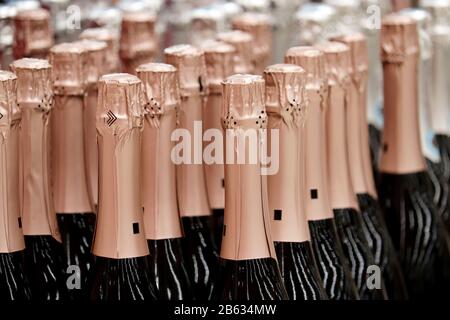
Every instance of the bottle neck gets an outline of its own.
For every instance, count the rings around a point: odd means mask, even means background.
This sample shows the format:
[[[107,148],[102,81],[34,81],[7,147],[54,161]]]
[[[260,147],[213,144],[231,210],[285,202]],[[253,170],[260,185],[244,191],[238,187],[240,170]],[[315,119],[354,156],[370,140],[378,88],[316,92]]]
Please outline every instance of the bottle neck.
[[[52,193],[51,191],[50,160],[50,113],[42,111],[38,103],[31,103],[19,102],[22,110],[21,131],[22,179],[22,199],[23,231],[25,236],[44,235],[51,235],[56,239],[60,241],[60,236],[55,213]]]
[[[367,38],[368,52],[369,55],[368,76],[367,106],[367,119],[370,124],[381,130],[383,127],[383,114],[382,110],[383,92],[381,85],[382,81],[382,64],[381,64],[379,51],[380,45],[380,34],[378,30],[374,29],[370,29],[366,34]]]
[[[92,196],[90,192],[87,167],[84,133],[84,96],[55,96],[55,107],[52,111],[51,120],[52,129],[51,142],[52,161],[53,189],[55,208],[57,213],[65,214],[78,213],[91,213],[95,211]]]
[[[384,78],[384,116],[385,122],[381,148],[380,171],[385,173],[398,174],[406,174],[423,171],[425,170],[426,166],[422,152],[420,138],[418,100],[418,82],[417,77],[418,59],[417,54],[413,55],[406,55],[404,61],[400,63],[391,63],[387,62],[383,64]]]
[[[220,163],[215,163],[213,164],[206,164],[205,169],[208,197],[212,209],[223,209],[225,204],[224,172],[224,166]],[[222,94],[213,93],[208,96],[207,106],[204,110],[204,118],[205,132],[209,129],[217,130],[221,133],[223,132],[221,120],[222,106]],[[217,138],[214,138],[214,142],[206,142],[205,153],[209,155],[213,153],[209,151],[209,146],[215,145],[216,146],[222,146],[222,138],[219,142]],[[205,135],[205,139],[212,139],[209,135]]]
[[[325,114],[325,97],[317,90],[311,89],[307,91],[309,103],[308,118],[305,125],[306,169],[306,186],[305,190],[306,194],[305,198],[306,210],[308,220],[319,220],[332,218],[333,214],[330,203],[327,178],[326,147]]]
[[[278,114],[269,113],[269,124],[268,133],[270,144],[278,143],[279,147],[279,166],[278,170],[275,174],[267,176],[271,227],[274,241],[285,242],[302,242],[310,240],[309,231],[305,211],[305,203],[304,199],[305,191],[305,138],[304,129],[294,124],[287,125],[282,117]]]
[[[25,246],[22,229],[22,224],[20,212],[19,171],[19,152],[20,148],[19,135],[20,129],[19,120],[11,125],[7,137],[0,138],[0,170],[2,179],[0,181],[0,253],[10,253],[23,250]]]
[[[271,215],[269,211],[267,188],[267,176],[262,175],[260,163],[253,164],[247,159],[244,165],[236,161],[230,164],[228,160],[225,166],[225,204],[224,227],[222,236],[221,257],[230,260],[243,260],[276,257],[270,226]],[[235,160],[240,152],[248,156],[250,148],[237,141],[245,141],[246,130],[226,130],[226,141],[225,146],[226,156],[233,155]],[[253,152],[257,149],[258,155],[262,136],[261,130],[255,130],[257,137],[248,143],[256,144],[258,148],[252,148]],[[234,134],[234,138],[229,135]]]
[[[105,131],[99,131],[98,141],[99,151],[99,208],[93,248],[93,255],[115,259],[121,259],[145,256],[149,254],[147,243],[145,237],[140,185],[140,151],[141,133],[140,128],[133,128],[121,134],[115,135]]]
[[[361,110],[358,85],[353,78],[349,85],[346,101],[346,129],[347,145],[350,173],[353,189],[356,194],[366,194],[368,190],[365,178],[362,154],[361,131],[360,127],[362,124],[360,121],[360,114]]]
[[[369,141],[370,141],[368,121],[367,118],[367,84],[363,82],[361,86],[361,90],[359,93],[360,113],[360,117],[359,121],[360,123],[361,147],[363,166],[365,180],[368,194],[372,196],[376,200],[378,197],[374,179],[372,161]],[[377,159],[374,160],[377,161]]]
[[[327,123],[327,170],[329,185],[329,189],[331,205],[333,209],[358,208],[356,198],[352,184],[349,166],[346,126],[346,89],[338,84],[329,86],[328,96]]]
[[[154,240],[179,238],[182,237],[182,233],[176,195],[176,188],[175,165],[171,158],[171,150],[175,144],[171,139],[171,135],[176,128],[176,109],[171,109],[160,116],[152,118],[146,115],[144,126],[142,144],[142,198],[144,210],[144,218],[146,238]]]
[[[181,217],[203,216],[207,216],[211,214],[208,200],[203,163],[203,146],[202,141],[203,129],[202,125],[203,113],[203,97],[199,95],[193,95],[181,99],[179,118],[179,128],[186,134],[177,142],[173,151],[179,159],[181,164],[177,165],[177,190],[180,214]]]
[[[440,155],[439,150],[434,143],[434,139],[435,133],[431,125],[431,105],[429,93],[430,93],[430,84],[429,86],[431,59],[421,59],[418,69],[418,78],[419,116],[419,120],[421,143],[423,155],[428,159],[434,162],[440,162]]]

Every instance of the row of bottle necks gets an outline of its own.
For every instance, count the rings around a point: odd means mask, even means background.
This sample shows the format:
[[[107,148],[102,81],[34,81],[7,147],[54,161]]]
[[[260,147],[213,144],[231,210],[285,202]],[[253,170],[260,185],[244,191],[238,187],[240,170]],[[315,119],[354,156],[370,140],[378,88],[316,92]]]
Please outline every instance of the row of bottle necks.
[[[211,214],[190,216],[184,209],[181,215],[182,233],[178,236],[145,241],[143,224],[133,221],[124,235],[112,212],[117,210],[108,200],[125,197],[127,187],[138,195],[138,184],[126,185],[122,190],[115,174],[108,160],[119,155],[113,154],[108,146],[115,138],[99,134],[100,174],[99,215],[88,213],[72,214],[70,210],[56,215],[58,226],[52,226],[50,235],[25,235],[25,252],[0,254],[1,294],[8,298],[63,299],[67,297],[101,299],[222,299],[241,300],[264,299],[397,299],[438,296],[448,296],[449,267],[447,233],[441,226],[441,216],[447,212],[448,176],[439,174],[446,161],[447,137],[442,137],[442,160],[437,169],[431,164],[428,173],[425,167],[406,173],[382,173],[378,182],[379,201],[373,192],[351,192],[357,203],[346,206],[335,206],[331,216],[305,222],[310,238],[300,241],[272,240],[268,221],[274,225],[287,220],[290,216],[282,209],[267,210],[267,199],[265,182],[250,168],[233,174],[243,179],[240,183],[225,177],[224,188],[233,183],[236,203],[251,202],[254,192],[258,194],[254,212],[236,207],[237,217],[256,218],[243,224],[239,221],[223,222],[224,212],[220,209]],[[405,93],[414,92],[414,80],[404,84],[405,90],[398,90],[399,99],[385,94],[386,103],[398,103],[393,108],[401,109],[405,107]],[[187,178],[183,203],[194,197],[207,197],[205,190]],[[394,139],[383,143],[382,153],[390,153],[418,142]],[[119,128],[123,120],[110,110],[104,109],[102,126]],[[328,102],[332,113],[348,103],[336,88],[329,95],[339,93]],[[261,84],[262,77],[236,76],[229,85]],[[327,168],[342,154],[346,155],[349,142],[337,146],[342,152],[332,153],[336,158],[327,159]],[[183,97],[188,109],[201,110],[201,100]],[[124,77],[132,82],[138,80],[127,75],[111,75],[102,80],[106,83]],[[311,199],[322,199],[322,191],[312,188],[308,194]],[[349,52],[334,44],[323,51]],[[194,49],[181,46],[173,49],[193,53]],[[59,108],[74,100],[58,99]],[[403,121],[386,114],[385,122]],[[135,145],[138,140],[130,133],[127,142]],[[328,181],[336,187],[350,177],[345,177],[340,181]],[[233,217],[233,210],[226,208],[225,219]],[[120,93],[112,91],[114,95],[108,102],[115,103]],[[54,192],[64,192],[67,185],[62,184]],[[278,65],[274,68],[288,68],[292,73],[292,65]],[[202,83],[194,76],[198,90],[202,91]],[[94,228],[96,216],[98,221],[93,249]],[[73,146],[68,144],[65,162]],[[226,118],[226,125],[233,126],[233,120]],[[409,71],[402,65],[401,72],[410,75]],[[347,125],[344,121],[336,125],[342,129]],[[438,212],[435,204],[442,204],[444,208]],[[123,193],[111,195],[116,187]],[[106,233],[99,227],[118,231]],[[256,90],[249,95],[253,97],[262,92]],[[255,184],[246,184],[249,175]],[[409,128],[417,133],[418,126],[413,125]],[[292,114],[296,111],[295,104],[291,104]],[[70,128],[69,122],[62,122],[66,128]],[[408,105],[410,114],[417,113]],[[430,174],[439,181],[431,181]],[[262,96],[255,101],[266,101]],[[437,192],[444,196],[436,199]],[[31,221],[24,221],[27,228]],[[387,63],[386,74],[390,71]],[[99,107],[111,107],[107,104]]]

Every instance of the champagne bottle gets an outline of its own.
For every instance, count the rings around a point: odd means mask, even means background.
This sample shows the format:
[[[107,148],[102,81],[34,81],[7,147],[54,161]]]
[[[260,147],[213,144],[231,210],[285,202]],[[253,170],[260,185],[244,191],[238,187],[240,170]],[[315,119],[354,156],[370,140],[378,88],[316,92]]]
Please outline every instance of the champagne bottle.
[[[272,45],[272,24],[270,15],[263,13],[247,12],[236,16],[232,20],[232,25],[233,29],[246,32],[253,36],[254,41],[253,50],[254,72],[257,74],[262,74],[265,68],[269,63],[271,59]]]
[[[144,111],[144,126],[142,142],[142,194],[144,213],[145,232],[150,252],[149,263],[156,280],[157,295],[159,299],[170,300],[185,300],[192,299],[192,287],[187,274],[186,263],[182,255],[182,249],[183,233],[178,208],[176,189],[176,168],[174,163],[171,159],[171,151],[175,144],[171,139],[172,132],[176,129],[177,113],[180,102],[176,68],[170,65],[159,63],[151,63],[142,65],[137,68],[137,73],[143,84],[145,106]]]
[[[22,220],[20,212],[19,171],[19,156],[20,144],[19,140],[21,113],[17,103],[16,91],[17,89],[17,78],[13,73],[5,71],[0,71],[0,104],[1,108],[0,115],[0,199],[1,206],[0,211],[0,297],[1,301],[22,300],[29,300],[31,296],[29,285],[23,269],[23,253],[25,248],[25,244],[22,229]]]
[[[349,94],[350,76],[352,68],[350,60],[350,51],[347,45],[337,42],[325,42],[317,46],[324,52],[325,60],[325,70],[328,81],[328,89],[327,102],[329,106],[326,117],[327,147],[327,171],[329,178],[330,199],[336,221],[337,228],[350,269],[361,299],[368,300],[385,298],[384,284],[380,274],[377,282],[379,285],[369,286],[368,276],[369,268],[375,266],[375,262],[363,233],[362,218],[352,183],[349,164],[349,156],[347,139],[346,124],[347,111],[349,107]]]
[[[39,58],[46,59],[48,55],[49,50],[52,46],[54,42],[53,35],[53,31],[50,14],[47,10],[40,8],[34,9],[20,10],[14,18],[14,30],[13,53],[15,59],[27,57]]]
[[[118,38],[113,31],[105,28],[88,28],[83,30],[80,34],[79,38],[82,40],[92,40],[101,42],[105,42],[107,44],[105,61],[106,65],[106,71],[110,73],[117,72],[119,68],[118,49]]]
[[[217,40],[227,43],[231,45],[235,48],[234,59],[234,73],[242,73],[240,74],[250,73],[254,72],[254,62],[253,51],[254,39],[252,35],[246,32],[238,30],[223,32],[217,34]]]
[[[380,159],[381,185],[380,197],[385,213],[385,219],[401,264],[410,298],[414,299],[448,296],[448,261],[449,253],[445,241],[445,236],[433,198],[425,161],[421,148],[418,115],[418,83],[417,79],[419,48],[416,22],[410,18],[392,13],[383,20],[381,34],[381,49],[384,79],[384,110],[385,128],[383,134],[382,154]]]
[[[275,169],[267,176],[270,215],[273,215],[271,219],[271,226],[276,251],[285,286],[291,300],[314,300],[327,299],[312,251],[308,226],[305,210],[305,134],[303,126],[306,120],[307,108],[307,101],[305,89],[306,72],[299,66],[288,64],[277,64],[266,67],[264,71],[264,77],[266,85],[266,109],[268,116],[268,137],[270,144],[272,158],[271,165]],[[279,153],[280,160],[273,161],[275,152]],[[275,143],[279,149],[272,148]]]
[[[438,201],[438,207],[442,218],[446,226],[447,232],[450,232],[450,210],[446,204],[450,196],[445,189],[448,191],[450,183],[450,126],[448,106],[450,105],[450,96],[448,92],[450,81],[448,76],[449,64],[448,57],[450,54],[450,3],[445,1],[420,1],[421,5],[429,12],[429,22],[427,25],[427,33],[421,32],[423,38],[428,36],[431,43],[432,49],[430,60],[428,63],[428,71],[423,72],[425,80],[418,80],[423,82],[429,95],[427,114],[429,116],[430,128],[435,134],[433,140],[438,147],[440,153],[441,167],[433,166],[435,170],[433,179],[436,192],[440,189],[439,196],[435,191],[435,197]],[[438,184],[436,180],[441,180],[442,182]],[[429,174],[434,174],[431,170]]]
[[[362,33],[354,33],[338,37],[334,40],[344,43],[349,47],[351,56],[351,79],[348,89],[346,116],[348,154],[350,173],[353,188],[357,198],[362,217],[362,229],[370,248],[376,264],[381,270],[389,299],[405,299],[407,295],[403,277],[397,256],[394,248],[378,201],[378,197],[373,176],[372,166],[370,156],[368,127],[366,114],[367,86],[367,72],[368,58],[366,38]]]
[[[375,9],[381,9],[380,12],[381,17],[392,10],[391,1],[377,0],[363,0],[363,11],[371,14],[369,19],[360,19],[362,26],[361,30],[367,38],[368,55],[367,96],[367,111],[366,115],[369,129],[368,134],[370,154],[373,174],[376,186],[378,186],[378,178],[379,174],[378,167],[379,153],[381,141],[381,134],[383,127],[383,112],[382,65],[379,52],[380,42],[380,34],[379,19],[370,19],[374,17],[373,13]],[[367,160],[364,160],[365,166],[367,166]],[[366,137],[362,138],[366,141]]]
[[[101,77],[99,81],[99,95],[97,111],[97,120],[99,160],[99,205],[92,252],[96,257],[93,273],[91,293],[91,300],[151,300],[156,298],[155,285],[148,266],[148,258],[149,252],[144,232],[144,224],[141,204],[140,171],[140,149],[143,111],[141,91],[141,81],[137,77],[127,74],[109,74]]]
[[[122,71],[132,74],[136,74],[136,69],[139,65],[151,62],[153,61],[156,55],[157,47],[157,42],[154,29],[155,29],[156,16],[152,13],[147,11],[125,11],[122,16],[121,30],[120,35],[120,47],[119,51],[122,67]]]
[[[222,244],[220,256],[221,266],[217,278],[216,298],[222,300],[283,300],[288,298],[278,266],[270,226],[269,207],[267,193],[267,176],[263,175],[263,168],[260,161],[256,158],[266,143],[264,133],[267,123],[267,117],[264,106],[264,79],[260,76],[237,74],[225,79],[223,87],[223,96],[224,100],[222,117],[223,125],[226,131],[225,142],[225,156],[227,160],[225,164],[225,211]]]
[[[65,298],[67,291],[65,273],[63,269],[63,250],[54,207],[53,198],[51,191],[50,172],[51,165],[50,158],[50,116],[53,109],[53,95],[51,74],[52,70],[47,60],[26,58],[15,61],[11,66],[18,78],[17,99],[22,115],[20,139],[21,149],[21,192],[23,232],[25,237],[25,272],[29,280],[33,299],[42,300],[56,300]]]
[[[89,177],[89,163],[87,157],[87,140],[85,128],[85,108],[88,78],[88,52],[85,45],[78,43],[62,43],[52,47],[50,51],[50,61],[53,72],[53,90],[55,107],[52,112],[50,121],[51,125],[51,147],[52,179],[54,202],[59,228],[61,233],[64,251],[65,270],[76,268],[80,281],[80,286],[68,291],[72,298],[81,298],[88,295],[87,280],[92,263],[91,246],[95,223],[95,205]]]
[[[183,134],[183,141],[178,143],[172,151],[171,156],[172,161],[176,160],[177,168],[177,191],[180,214],[184,228],[185,236],[183,243],[183,252],[187,265],[189,277],[193,286],[195,297],[200,300],[210,299],[214,285],[214,276],[217,269],[217,251],[213,240],[211,224],[211,211],[207,196],[206,182],[202,159],[202,148],[195,142],[186,145],[184,134],[187,134],[189,139],[198,134],[202,135],[202,124],[204,99],[208,92],[208,88],[204,52],[190,45],[178,45],[164,49],[165,59],[168,64],[172,64],[178,69],[177,73],[181,99],[179,114],[179,127],[178,134]]]
[[[351,300],[359,298],[357,290],[344,255],[340,240],[338,236],[329,197],[326,169],[326,142],[325,121],[327,102],[327,90],[324,66],[324,54],[316,48],[308,46],[290,48],[285,55],[285,62],[294,63],[302,67],[307,73],[307,80],[305,86],[306,96],[309,102],[308,111],[308,119],[305,124],[305,152],[306,156],[305,163],[306,168],[305,185],[305,205],[313,249],[325,291],[329,298],[335,300]]]
[[[430,89],[432,88],[432,65],[434,56],[433,52],[437,51],[439,55],[439,43],[436,44],[436,50],[434,49],[430,31],[431,15],[423,9],[413,8],[401,10],[399,13],[410,17],[417,22],[419,41],[419,53],[418,76],[418,96],[419,124],[422,152],[424,155],[433,192],[433,199],[437,207],[438,212],[446,226],[449,226],[450,204],[450,187],[448,178],[450,173],[450,164],[443,148],[442,157],[439,148],[443,144],[435,144],[442,139],[440,137],[445,136],[446,124],[442,119],[436,119],[436,115],[433,117],[431,105]],[[445,117],[449,110],[443,109],[438,111],[441,117]],[[439,139],[432,125],[441,133]]]
[[[222,87],[221,82],[227,77],[233,73],[234,62],[233,59],[235,50],[233,46],[227,44],[216,40],[208,40],[201,43],[201,48],[204,52],[209,86],[209,93],[207,101],[203,111],[203,115],[205,130],[218,130],[223,134],[221,119],[222,106],[223,102],[222,95]],[[205,167],[206,183],[209,202],[212,209],[213,220],[214,239],[219,252],[222,238],[225,198],[224,171],[223,158],[213,163],[206,163]],[[214,145],[219,144],[223,145],[223,141],[216,141],[216,136],[211,134],[207,137],[209,141],[214,140]],[[208,150],[208,146],[205,146],[205,151]]]
[[[89,183],[88,188],[90,198],[90,202],[94,204],[95,212],[98,205],[98,167],[97,142],[96,119],[96,111],[98,91],[97,83],[100,76],[106,73],[106,52],[107,46],[107,42],[83,39],[78,42],[81,46],[85,48],[87,52],[86,70],[87,74],[87,86],[83,112],[84,132],[84,143],[85,149],[87,178]]]

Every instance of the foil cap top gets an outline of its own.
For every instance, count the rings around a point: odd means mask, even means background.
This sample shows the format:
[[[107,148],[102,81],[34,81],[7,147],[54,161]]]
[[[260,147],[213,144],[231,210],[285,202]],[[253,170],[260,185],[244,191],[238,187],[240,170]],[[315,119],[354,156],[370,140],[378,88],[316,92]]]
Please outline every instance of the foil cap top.
[[[92,40],[103,41],[109,43],[117,41],[117,35],[109,29],[105,28],[88,28],[83,30],[80,34],[80,39],[88,39]]]
[[[157,46],[155,32],[155,23],[156,19],[155,15],[149,12],[133,12],[124,12],[122,19],[120,39],[120,48],[119,53],[121,58],[126,59],[133,59],[141,55],[154,54]]]
[[[97,110],[97,128],[102,134],[107,133],[121,136],[133,128],[141,128],[143,123],[142,86],[140,79],[136,76],[124,73],[116,73],[102,76],[99,80],[99,88]]]
[[[193,46],[185,44],[181,44],[164,49],[165,62],[176,67],[178,71],[178,79],[180,90],[181,98],[194,95],[204,95],[208,94],[208,83],[206,71],[205,57],[203,51]]]
[[[38,9],[34,9],[19,11],[14,19],[15,30],[14,35],[13,50],[15,58],[20,58],[32,55],[45,55],[49,49],[53,44],[53,30],[51,24],[50,15],[48,11],[40,8]]]
[[[361,78],[365,77],[368,70],[368,65],[369,63],[367,42],[366,38],[364,34],[357,32],[359,33],[353,33],[331,39],[334,41],[341,42],[347,45],[350,50],[351,62],[355,80],[359,82]]]
[[[28,107],[32,104],[37,108],[47,113],[52,107],[53,100],[52,81],[51,74],[52,76],[52,68],[50,64],[47,60],[31,58],[24,58],[15,61],[11,64],[11,68],[17,76],[18,80],[17,93],[17,99],[21,108]]]
[[[252,35],[246,32],[238,30],[233,31],[218,33],[217,39],[231,45],[235,48],[234,63],[234,72],[239,73],[249,73],[253,72],[254,67],[253,62],[253,43],[254,39]]]
[[[403,62],[408,55],[417,55],[419,52],[419,44],[417,24],[412,18],[404,16],[400,14],[390,14],[385,16],[382,22],[381,37],[381,58],[383,62],[398,63]]]
[[[328,84],[334,86],[334,85],[345,86],[349,85],[350,77],[353,72],[351,60],[350,50],[348,46],[342,43],[338,42],[328,41],[316,46],[324,52],[325,62],[325,72],[328,78]]]
[[[265,111],[265,83],[262,76],[243,74],[235,74],[225,79],[223,83],[223,107],[222,118],[224,129],[230,129],[242,127],[246,128],[265,128],[267,125],[267,115]]]
[[[247,12],[242,14],[235,17],[232,21],[232,25],[234,29],[243,31],[248,33],[252,35],[255,41],[256,46],[262,51],[266,51],[270,50],[272,39],[272,22],[271,18],[268,14],[252,12]]]
[[[88,81],[88,69],[87,65],[88,61],[88,52],[85,46],[80,44],[79,42],[75,42],[71,43],[63,43],[53,46],[50,50],[50,62],[53,68],[53,77],[54,95],[83,95],[86,89]]]
[[[118,40],[118,35],[109,29],[105,28],[90,28],[85,30],[80,34],[79,38],[82,39],[92,40],[105,42],[107,45],[107,50],[106,61],[107,67],[109,72],[116,70],[118,63],[117,50]]]
[[[212,91],[221,93],[222,87],[222,81],[227,77],[233,74],[234,68],[234,60],[235,48],[227,43],[215,40],[207,40],[202,43],[200,47],[204,52],[205,56],[205,60],[207,71],[208,81],[210,85],[210,90]]]
[[[15,74],[11,72],[7,71],[0,70],[0,133],[3,139],[5,139],[8,132],[9,132],[10,128],[12,122],[19,119],[21,115],[20,110],[17,104],[17,98],[16,94],[17,86],[17,78]]]
[[[290,64],[275,64],[265,68],[264,72],[266,103],[267,112],[280,114],[287,125],[295,125],[293,126],[304,125],[304,119],[305,121],[307,100],[305,93],[305,82],[306,74],[304,69],[298,65]]]
[[[298,46],[296,47],[292,47],[286,51],[285,59],[284,59],[286,63],[295,64],[301,66],[305,70],[306,74],[306,88],[320,91],[324,90],[326,81],[325,64],[325,60],[324,53],[317,48],[310,46]]]
[[[149,63],[139,66],[136,71],[138,76],[142,82],[144,90],[144,113],[151,118],[154,118],[159,116],[178,107],[180,100],[177,73],[177,69],[172,65],[161,63]]]
[[[87,50],[87,66],[86,64],[87,71],[87,79],[90,84],[94,84],[96,85],[99,78],[102,74],[106,73],[106,53],[107,43],[102,41],[98,41],[85,39],[78,41],[78,43]]]

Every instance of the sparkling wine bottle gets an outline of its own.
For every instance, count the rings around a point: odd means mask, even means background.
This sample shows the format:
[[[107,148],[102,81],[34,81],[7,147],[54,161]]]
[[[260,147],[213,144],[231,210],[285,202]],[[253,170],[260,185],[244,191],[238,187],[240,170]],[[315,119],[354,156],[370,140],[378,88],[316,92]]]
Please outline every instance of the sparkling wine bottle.
[[[439,219],[437,209],[433,200],[433,193],[421,148],[418,115],[418,82],[417,78],[419,51],[418,35],[416,23],[413,19],[396,14],[392,14],[383,19],[381,35],[381,48],[384,78],[384,112],[385,126],[383,134],[382,154],[380,159],[381,185],[380,193],[381,203],[384,207],[386,222],[401,263],[409,295],[412,299],[448,296],[449,262],[449,253],[445,238],[444,229]]]
[[[157,47],[157,42],[155,34],[155,26],[156,18],[153,13],[146,11],[124,11],[122,18],[120,37],[120,47],[119,51],[122,67],[121,66],[122,71],[132,74],[136,74],[136,69],[139,65],[151,62],[153,61],[156,55]]]
[[[25,244],[22,229],[22,223],[20,211],[19,172],[19,161],[20,141],[19,143],[21,113],[17,103],[16,91],[17,89],[17,78],[13,73],[5,71],[0,71],[0,104],[1,108],[0,129],[0,201],[1,205],[0,209],[0,298],[2,301],[21,300],[29,300],[31,296],[29,285],[23,267],[23,253],[25,248]]]
[[[87,157],[87,144],[85,116],[85,108],[88,79],[88,52],[85,45],[79,43],[63,43],[53,46],[50,51],[50,61],[53,72],[53,87],[55,107],[52,112],[50,121],[51,129],[51,148],[52,180],[54,203],[63,244],[64,252],[65,270],[76,268],[80,281],[80,285],[69,290],[70,297],[75,298],[88,297],[88,288],[87,281],[92,263],[91,246],[95,223],[95,205],[89,177],[89,163]]]
[[[141,81],[137,77],[127,74],[109,74],[101,77],[99,81],[99,95],[97,111],[97,120],[99,159],[99,207],[93,245],[93,253],[96,257],[93,273],[91,293],[91,300],[151,300],[156,298],[154,279],[151,275],[148,263],[149,250],[145,237],[142,209],[140,180],[141,174],[140,166],[141,162],[140,152],[143,109],[142,102]]]
[[[434,133],[434,143],[438,146],[440,154],[441,166],[433,165],[434,171],[429,171],[434,182],[435,190],[440,192],[435,192],[435,200],[438,200],[438,207],[442,218],[446,226],[447,232],[450,232],[450,209],[447,203],[450,196],[445,189],[448,191],[450,184],[450,120],[448,107],[450,104],[450,95],[448,91],[450,80],[448,76],[450,48],[450,17],[448,13],[450,10],[450,2],[444,1],[421,1],[421,5],[426,9],[430,16],[426,18],[427,22],[425,26],[428,32],[421,32],[422,38],[429,38],[432,47],[430,60],[428,63],[428,72],[424,71],[420,81],[427,91],[429,99],[427,102],[427,113],[430,124],[430,128]],[[427,134],[428,141],[432,138]],[[442,183],[436,183],[439,179]]]
[[[98,92],[98,80],[101,75],[107,73],[106,57],[107,43],[102,41],[83,39],[78,42],[81,46],[85,48],[87,52],[86,70],[87,74],[87,86],[83,114],[84,130],[83,134],[84,138],[86,170],[87,174],[89,195],[96,211],[98,204],[98,167],[96,117],[96,112]]]
[[[14,58],[17,59],[28,57],[47,59],[49,50],[54,42],[53,35],[53,31],[50,14],[47,10],[40,8],[32,9],[20,10],[14,18],[14,29],[13,52]]]
[[[188,139],[203,134],[202,125],[204,100],[208,92],[206,69],[203,51],[189,45],[178,45],[165,49],[165,58],[166,62],[176,67],[180,91],[181,100],[179,114],[179,121],[178,140],[182,136],[183,141],[176,144],[172,152],[172,159],[177,165],[177,191],[180,214],[184,229],[185,237],[183,241],[183,252],[187,265],[189,277],[193,286],[195,297],[200,300],[210,299],[214,286],[214,276],[217,269],[218,255],[213,238],[211,224],[211,211],[207,196],[206,182],[204,170],[202,163],[202,143],[195,142],[187,145],[183,133],[188,134]]]
[[[137,73],[143,84],[145,106],[144,113],[144,126],[142,142],[142,194],[144,213],[145,232],[150,252],[149,263],[156,280],[157,295],[159,299],[170,300],[187,300],[192,299],[193,293],[182,252],[183,233],[178,208],[176,189],[176,167],[171,158],[171,151],[175,144],[171,139],[171,135],[176,128],[177,116],[180,100],[176,68],[170,65],[159,63],[151,63],[142,65],[137,68]]]
[[[368,300],[385,298],[384,284],[380,274],[377,281],[378,285],[368,283],[369,268],[375,266],[375,262],[363,232],[363,226],[362,217],[352,183],[350,171],[346,121],[349,105],[349,95],[350,75],[352,71],[350,50],[347,45],[337,42],[325,42],[317,46],[324,52],[325,60],[325,71],[328,78],[328,93],[327,100],[328,106],[326,119],[327,145],[327,171],[329,178],[329,185],[331,205],[333,209],[339,235],[341,239],[344,252],[361,299]]]
[[[253,47],[254,39],[252,35],[246,32],[238,30],[223,32],[217,34],[217,40],[227,43],[231,45],[235,48],[234,59],[234,73],[242,73],[240,74],[250,73],[254,72],[254,66]]]
[[[227,160],[225,166],[225,212],[222,244],[220,256],[221,266],[217,277],[216,292],[215,297],[220,300],[282,300],[288,298],[276,257],[270,226],[269,207],[267,193],[267,177],[261,162],[256,158],[266,145],[265,130],[267,126],[267,117],[264,106],[265,99],[263,78],[259,76],[238,74],[227,78],[224,82],[223,92],[224,100],[222,117],[223,125],[226,131],[225,142],[225,156]]]
[[[80,34],[79,38],[82,40],[92,40],[101,42],[105,42],[107,44],[105,61],[106,65],[106,71],[110,73],[117,72],[119,68],[118,49],[118,38],[114,32],[109,29],[103,28],[88,28],[83,30]]]
[[[362,33],[354,33],[338,37],[334,39],[349,46],[351,57],[351,80],[348,87],[346,118],[349,166],[353,189],[356,194],[362,217],[362,229],[373,255],[376,265],[380,267],[385,283],[388,297],[392,299],[405,299],[407,295],[403,277],[397,256],[394,248],[378,201],[378,197],[373,176],[369,145],[369,138],[366,111],[367,89],[367,72],[368,58],[366,38]]]
[[[50,171],[51,166],[50,157],[50,115],[53,109],[53,95],[51,74],[52,70],[47,60],[25,58],[16,61],[11,65],[18,78],[17,99],[22,115],[20,139],[21,149],[21,194],[23,226],[26,247],[25,252],[25,272],[29,280],[33,299],[42,300],[55,300],[64,298],[67,291],[65,272],[63,268],[63,250],[54,208],[53,197],[51,192]]]
[[[271,59],[272,47],[272,24],[270,15],[263,13],[247,12],[236,16],[232,20],[232,25],[233,29],[242,31],[251,34],[254,40],[253,49],[254,72],[257,74],[262,74],[265,68],[269,63]]]
[[[209,93],[206,105],[203,110],[203,116],[205,129],[212,133],[211,129],[215,131],[219,130],[222,135],[223,133],[221,121],[222,105],[222,87],[221,82],[227,77],[233,73],[234,63],[233,59],[235,50],[233,46],[216,40],[208,40],[201,43],[201,48],[204,52],[209,86]],[[206,163],[205,167],[206,183],[209,202],[212,209],[213,218],[214,239],[219,252],[222,237],[225,197],[224,172],[223,159],[211,163]],[[205,151],[211,150],[207,143],[212,140],[214,144],[220,143],[223,144],[223,141],[216,141],[216,135],[211,134],[206,137],[209,141],[205,143]]]
[[[266,85],[266,109],[268,116],[268,141],[270,141],[271,167],[268,177],[269,211],[271,215],[271,226],[275,248],[285,286],[291,300],[314,300],[327,299],[312,251],[308,226],[305,210],[305,137],[304,126],[308,104],[305,89],[306,72],[299,66],[290,64],[277,64],[266,67],[264,71],[264,77]],[[279,160],[275,153],[279,154]]]
[[[338,236],[329,197],[326,169],[326,139],[325,124],[327,87],[324,66],[324,54],[319,50],[311,46],[291,47],[285,55],[285,62],[294,63],[302,67],[307,72],[307,80],[305,86],[306,97],[309,101],[307,119],[305,126],[305,164],[306,168],[305,185],[305,201],[306,211],[313,248],[313,252],[317,262],[318,268],[326,293],[331,300],[351,300],[359,298],[357,290],[344,255],[340,240]]]

